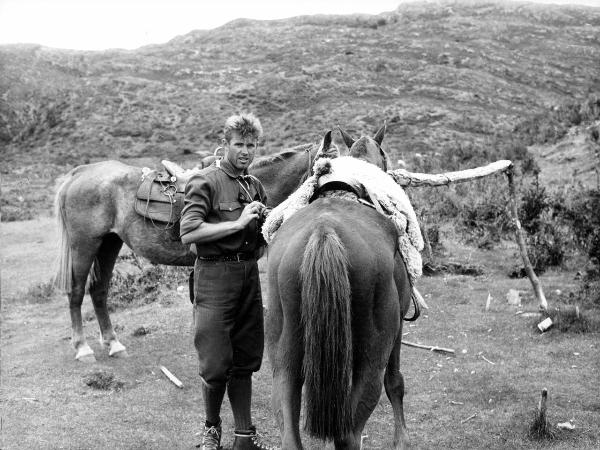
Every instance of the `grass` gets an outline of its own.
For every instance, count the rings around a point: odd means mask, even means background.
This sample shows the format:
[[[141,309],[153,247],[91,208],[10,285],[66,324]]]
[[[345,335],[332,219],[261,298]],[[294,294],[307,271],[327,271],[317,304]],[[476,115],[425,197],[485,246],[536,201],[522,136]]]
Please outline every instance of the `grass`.
[[[405,413],[412,449],[452,448],[467,449],[540,449],[596,449],[600,444],[600,402],[596,391],[600,364],[597,333],[563,333],[557,329],[541,334],[530,320],[515,314],[517,310],[504,301],[508,288],[526,292],[531,290],[528,280],[507,278],[513,247],[505,243],[491,253],[448,240],[444,245],[454,261],[486,269],[477,277],[453,273],[421,278],[418,286],[430,307],[416,323],[404,323],[405,340],[456,349],[456,358],[403,346],[401,367],[406,383]],[[48,448],[113,448],[186,449],[198,442],[203,417],[200,384],[192,339],[191,310],[188,299],[169,294],[175,301],[150,303],[136,302],[111,314],[131,357],[112,360],[97,344],[97,324],[85,323],[85,333],[99,360],[94,368],[73,361],[73,352],[68,344],[69,324],[63,299],[34,305],[12,303],[6,312],[3,324],[3,370],[5,389],[4,449],[31,448],[42,436]],[[271,369],[267,358],[254,378],[253,420],[268,443],[278,444],[278,430],[271,411]],[[364,449],[391,448],[394,415],[384,392],[365,428]],[[542,388],[548,389],[547,419],[550,426],[569,420],[575,425],[574,431],[556,430],[556,439],[537,441],[528,434]],[[573,289],[573,272],[551,271],[541,277],[551,306],[556,305],[553,289]],[[232,446],[233,420],[228,400],[223,406],[224,447]],[[184,389],[176,389],[160,372],[158,366],[163,364],[183,382]],[[333,448],[302,434],[306,450]],[[523,295],[523,310],[538,310],[530,295]],[[78,380],[88,380],[101,388],[78,387]],[[143,328],[153,330],[141,338],[130,335]],[[45,405],[43,410],[24,399],[34,398]],[[484,311],[488,293],[493,297],[489,309]],[[84,313],[94,313],[86,301]],[[89,428],[97,431],[90,437]]]

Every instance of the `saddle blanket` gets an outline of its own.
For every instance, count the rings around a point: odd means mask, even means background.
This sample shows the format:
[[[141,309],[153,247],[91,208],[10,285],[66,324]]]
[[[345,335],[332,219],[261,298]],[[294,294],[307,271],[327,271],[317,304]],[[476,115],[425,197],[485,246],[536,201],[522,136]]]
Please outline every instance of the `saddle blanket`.
[[[401,254],[406,263],[409,275],[413,284],[422,274],[422,259],[420,253],[423,249],[424,243],[415,212],[406,193],[387,173],[371,163],[349,156],[344,156],[333,159],[323,157],[316,160],[313,167],[313,174],[303,184],[282,203],[273,209],[267,217],[263,227],[263,235],[267,243],[271,242],[280,226],[290,217],[308,204],[318,186],[322,185],[329,181],[345,180],[350,185],[363,185],[367,192],[373,192],[383,211],[385,216],[392,220],[399,233],[398,243]]]

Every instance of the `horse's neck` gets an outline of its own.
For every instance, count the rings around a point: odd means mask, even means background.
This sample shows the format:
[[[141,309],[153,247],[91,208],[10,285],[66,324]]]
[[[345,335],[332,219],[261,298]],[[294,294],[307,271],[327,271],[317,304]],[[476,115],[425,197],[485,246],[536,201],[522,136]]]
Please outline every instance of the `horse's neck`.
[[[267,164],[262,164],[257,167],[252,167],[249,172],[256,176],[263,184],[270,200],[269,202],[271,206],[275,206],[283,201],[294,191],[295,191],[310,172],[312,162],[316,153],[316,149],[307,147],[307,150],[300,151],[284,155],[280,158],[274,158]]]

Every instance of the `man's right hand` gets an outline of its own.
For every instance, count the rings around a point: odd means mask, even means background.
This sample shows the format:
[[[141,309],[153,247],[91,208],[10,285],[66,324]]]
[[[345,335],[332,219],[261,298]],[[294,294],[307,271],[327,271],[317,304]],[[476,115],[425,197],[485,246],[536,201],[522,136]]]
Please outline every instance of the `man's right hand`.
[[[253,201],[247,205],[243,210],[240,216],[237,220],[240,225],[244,228],[253,220],[258,218],[265,207],[262,203],[257,201]]]

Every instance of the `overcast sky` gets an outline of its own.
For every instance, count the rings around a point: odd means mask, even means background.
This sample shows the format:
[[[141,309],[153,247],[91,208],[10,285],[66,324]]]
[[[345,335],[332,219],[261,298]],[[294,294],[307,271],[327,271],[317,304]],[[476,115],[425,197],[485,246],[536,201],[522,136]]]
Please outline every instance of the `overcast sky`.
[[[212,29],[236,18],[273,19],[309,14],[350,14],[355,12],[374,14],[394,10],[401,3],[408,0],[157,0],[0,0],[0,44],[13,43],[35,43],[51,47],[88,50],[99,50],[109,48],[121,48],[132,49],[146,44],[163,43],[178,35],[185,34],[196,29]],[[582,4],[600,7],[600,0],[532,0],[539,3]]]

